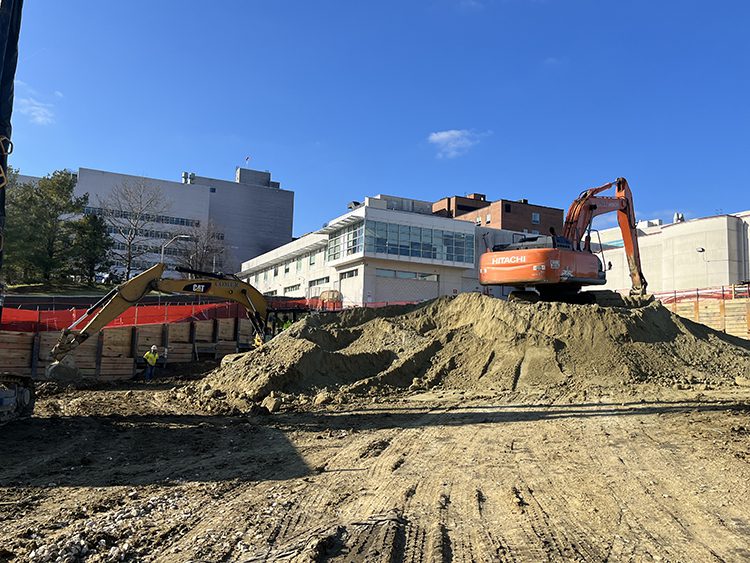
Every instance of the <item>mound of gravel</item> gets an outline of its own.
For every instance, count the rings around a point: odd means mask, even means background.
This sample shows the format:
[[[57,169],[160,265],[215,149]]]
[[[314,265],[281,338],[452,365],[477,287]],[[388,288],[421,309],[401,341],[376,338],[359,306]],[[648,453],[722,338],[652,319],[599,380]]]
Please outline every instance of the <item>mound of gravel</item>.
[[[562,387],[572,390],[649,383],[664,385],[701,384],[712,386],[733,385],[736,377],[750,377],[750,343],[676,316],[657,302],[635,309],[554,303],[529,304],[508,302],[476,294],[463,294],[453,298],[443,298],[418,306],[382,309],[358,309],[306,318],[258,349],[248,353],[229,356],[201,384],[212,393],[258,401],[271,393],[312,394],[322,389],[355,394],[379,393],[397,388],[426,389],[437,387],[466,390],[515,390]]]

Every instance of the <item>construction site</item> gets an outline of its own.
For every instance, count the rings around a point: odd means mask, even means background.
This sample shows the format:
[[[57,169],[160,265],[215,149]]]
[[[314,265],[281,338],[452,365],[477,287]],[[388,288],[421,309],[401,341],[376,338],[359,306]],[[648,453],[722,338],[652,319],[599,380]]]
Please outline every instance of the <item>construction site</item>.
[[[183,172],[183,183],[160,181],[186,198],[180,214],[141,212],[173,230],[141,229],[159,241],[117,280],[92,295],[25,294],[0,292],[0,562],[423,562],[750,562],[750,310],[749,213],[720,214],[698,224],[675,212],[674,224],[639,224],[635,209],[654,196],[614,174],[570,194],[568,211],[522,200],[487,201],[478,193],[432,201],[381,195],[349,203],[348,212],[299,237],[291,237],[293,194],[265,173],[238,167],[236,183]],[[0,266],[5,279],[18,245],[6,248],[5,192],[19,187],[8,164],[22,0],[0,1]],[[207,252],[206,268],[178,265],[165,250],[175,241],[196,239],[183,228],[234,214],[243,205],[252,206],[256,224],[244,219],[225,236],[247,237],[233,274],[220,271],[221,252]],[[456,159],[491,134],[451,129],[429,135],[429,144],[447,141],[435,159]],[[109,212],[101,202],[51,217],[55,229],[78,213],[102,222]],[[604,244],[595,226],[596,217],[613,220]],[[719,280],[698,289],[677,287],[677,280]],[[83,168],[87,182],[116,175]],[[274,205],[264,209],[253,199],[260,192]],[[251,230],[268,220],[266,239]],[[604,251],[616,252],[616,269]],[[565,66],[551,57],[544,66]]]

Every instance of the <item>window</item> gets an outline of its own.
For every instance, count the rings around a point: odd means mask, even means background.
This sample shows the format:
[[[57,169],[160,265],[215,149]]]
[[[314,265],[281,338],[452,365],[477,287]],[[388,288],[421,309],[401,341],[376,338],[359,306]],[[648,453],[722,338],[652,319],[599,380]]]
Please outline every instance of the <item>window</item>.
[[[284,267],[284,274],[288,274],[290,270],[290,262],[285,262]]]
[[[491,213],[487,213],[486,216],[486,224],[490,224],[491,222]]]
[[[510,213],[511,211],[511,204],[509,203],[505,203],[504,206],[504,210],[506,213]]]
[[[316,260],[316,253],[314,252],[309,255],[309,263],[310,265],[314,265]]]
[[[311,280],[308,284],[309,287],[313,287],[326,284],[327,283],[329,283],[329,278],[327,275],[326,277],[320,278],[313,280]]]
[[[277,292],[276,290],[271,290],[273,291],[268,291],[263,293],[264,295],[269,296],[274,296],[278,293]]]
[[[277,277],[278,275],[278,266],[274,266],[273,269],[273,277]]]
[[[531,215],[531,220],[532,224],[540,224],[540,213],[536,212],[532,212]]]
[[[539,230],[534,229],[530,232],[535,235],[540,235]]]
[[[395,224],[368,220],[365,224],[364,247],[365,252],[450,261],[474,263],[474,234],[468,234],[429,228]],[[482,223],[480,214],[477,224]]]
[[[358,269],[354,269],[352,270],[345,271],[340,273],[340,280],[346,279],[358,276]]]
[[[477,216],[475,220],[475,224],[478,226],[480,226],[482,223],[481,216]]]
[[[215,187],[211,187],[210,189],[210,193],[216,193],[216,189]]]
[[[263,280],[264,282],[267,281],[268,277],[268,270],[264,270],[263,273]]]
[[[360,223],[339,229],[330,235],[325,256],[328,261],[337,260],[344,257],[363,252],[364,248],[364,223]]]
[[[296,284],[294,285],[285,287],[283,291],[285,295],[286,294],[294,292],[300,290],[301,286],[301,284]]]
[[[439,277],[438,274],[434,274],[386,269],[376,269],[376,276],[385,278],[408,279],[426,281],[438,281]]]
[[[299,256],[296,260],[296,271],[299,272],[302,270],[302,258],[300,257]]]

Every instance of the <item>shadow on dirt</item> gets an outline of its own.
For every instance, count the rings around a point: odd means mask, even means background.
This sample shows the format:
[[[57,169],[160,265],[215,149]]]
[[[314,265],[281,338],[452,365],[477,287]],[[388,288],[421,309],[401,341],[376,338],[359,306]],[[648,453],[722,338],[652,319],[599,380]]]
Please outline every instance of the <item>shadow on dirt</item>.
[[[0,487],[131,486],[192,482],[285,480],[313,474],[285,433],[297,431],[321,433],[339,430],[366,430],[487,424],[505,424],[551,420],[619,416],[650,416],[718,412],[750,414],[750,406],[741,402],[728,401],[706,402],[679,401],[675,402],[591,403],[543,405],[514,404],[431,409],[427,406],[370,408],[344,411],[283,412],[267,418],[179,415],[84,416],[36,418],[7,425],[3,428],[4,443],[0,476]]]
[[[0,486],[37,486],[42,487],[139,485],[238,480],[255,481],[297,478],[309,474],[310,470],[282,431],[261,425],[247,419],[216,416],[139,416],[87,416],[35,418],[6,425],[3,429],[3,450],[0,468]]]
[[[649,416],[692,413],[727,412],[750,414],[750,405],[744,403],[731,401],[703,402],[681,401],[677,402],[642,402],[602,404],[594,403],[542,405],[537,406],[518,404],[459,407],[450,409],[427,412],[424,407],[406,408],[363,409],[341,412],[314,412],[276,415],[275,421],[288,424],[287,429],[294,427],[299,430],[309,431],[338,430],[355,428],[359,430],[394,428],[412,428],[436,425],[502,424],[564,419],[621,416]]]

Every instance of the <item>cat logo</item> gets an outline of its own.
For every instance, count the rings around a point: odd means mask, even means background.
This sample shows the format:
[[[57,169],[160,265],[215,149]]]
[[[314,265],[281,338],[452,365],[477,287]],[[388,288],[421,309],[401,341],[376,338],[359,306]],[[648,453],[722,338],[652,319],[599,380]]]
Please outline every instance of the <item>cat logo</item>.
[[[184,291],[194,293],[207,293],[211,287],[211,283],[191,283],[193,284],[188,284],[184,287]]]

